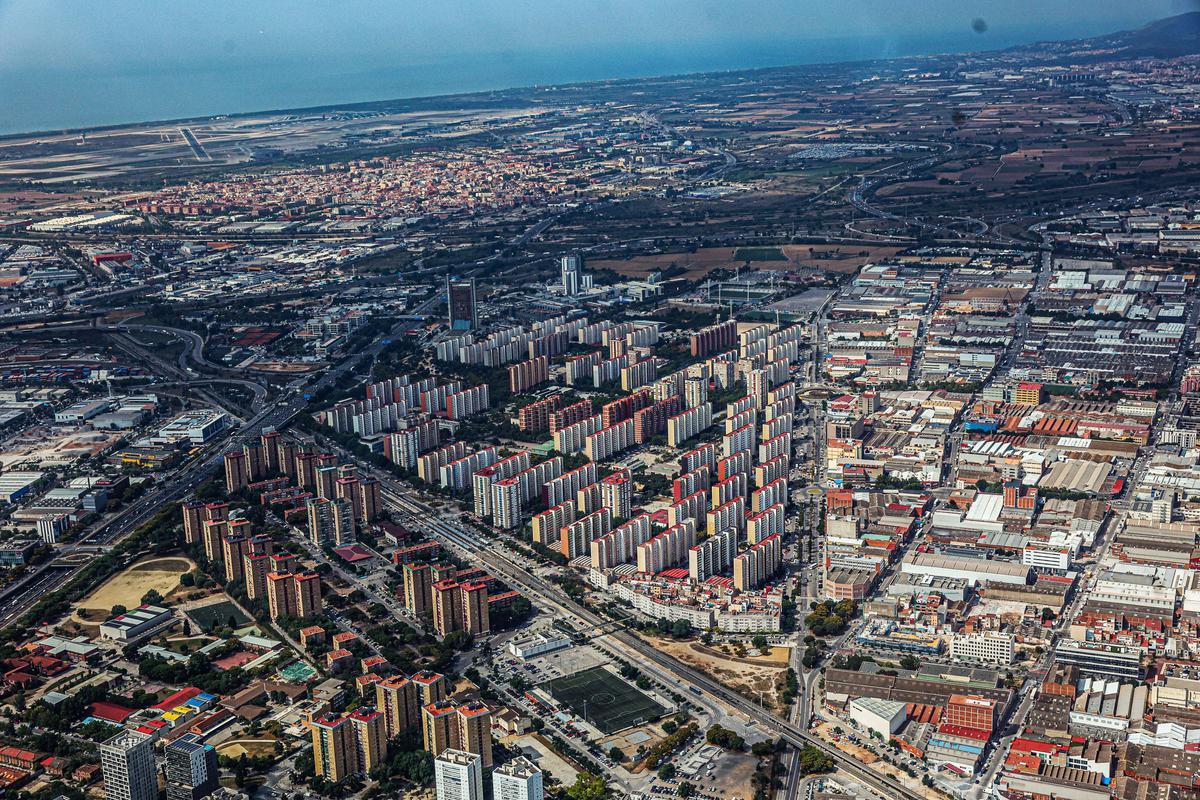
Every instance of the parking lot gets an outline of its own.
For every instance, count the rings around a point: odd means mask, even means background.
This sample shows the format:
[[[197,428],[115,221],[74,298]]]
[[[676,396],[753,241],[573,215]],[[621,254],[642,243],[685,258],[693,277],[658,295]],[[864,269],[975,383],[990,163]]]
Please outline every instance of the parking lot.
[[[609,663],[609,660],[590,645],[570,647],[544,654],[524,661],[506,652],[497,658],[495,668],[502,678],[506,669],[525,678],[527,682],[537,686],[554,679],[569,675]]]
[[[673,759],[677,772],[677,776],[669,780],[655,779],[646,790],[649,797],[666,797],[677,796],[681,784],[687,782],[693,787],[692,797],[702,800],[747,800],[753,793],[752,779],[759,762],[757,758],[743,753],[727,752],[699,739]]]

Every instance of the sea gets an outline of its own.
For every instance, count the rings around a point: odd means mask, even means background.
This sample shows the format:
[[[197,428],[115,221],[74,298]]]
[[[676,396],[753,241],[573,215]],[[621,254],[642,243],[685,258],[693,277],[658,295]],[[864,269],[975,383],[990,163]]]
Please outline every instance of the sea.
[[[360,53],[322,53],[303,60],[272,60],[269,53],[248,62],[243,53],[234,65],[217,47],[211,57],[192,60],[185,68],[132,65],[115,56],[110,64],[73,66],[68,52],[51,68],[0,67],[0,134],[37,132],[273,110],[294,109],[512,88],[617,79],[989,50],[1034,42],[1099,34],[1104,30],[1057,30],[1043,26],[999,29],[890,37],[761,40],[663,43],[589,47],[584,43],[519,52],[463,53],[408,64],[402,54],[367,57]]]

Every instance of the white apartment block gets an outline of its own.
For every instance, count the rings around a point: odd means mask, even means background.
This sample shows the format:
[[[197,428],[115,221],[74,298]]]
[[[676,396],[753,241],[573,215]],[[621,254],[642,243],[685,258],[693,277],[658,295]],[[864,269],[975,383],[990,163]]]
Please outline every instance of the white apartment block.
[[[634,422],[631,418],[627,420],[599,430],[587,437],[583,449],[588,458],[593,461],[601,461],[606,460],[634,445]]]
[[[730,568],[736,555],[738,535],[736,530],[730,529],[707,538],[689,550],[689,577],[696,582],[701,582]]]
[[[710,427],[712,423],[712,409],[711,404],[707,402],[671,417],[667,421],[668,446],[677,448],[685,442]]]
[[[1002,665],[1012,664],[1015,656],[1014,640],[1011,635],[999,632],[990,631],[976,634],[955,635],[951,641],[950,654],[952,659]]]

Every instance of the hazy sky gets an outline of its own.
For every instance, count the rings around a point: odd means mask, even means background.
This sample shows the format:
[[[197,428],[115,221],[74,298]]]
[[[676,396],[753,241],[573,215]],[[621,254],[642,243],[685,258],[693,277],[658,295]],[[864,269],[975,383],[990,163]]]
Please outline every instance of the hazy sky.
[[[632,43],[769,39],[911,36],[963,30],[977,17],[987,21],[989,32],[979,35],[980,49],[986,49],[988,34],[1045,24],[1049,36],[1061,36],[1064,30],[1113,30],[1197,7],[1187,0],[373,0],[0,0],[0,69],[75,68],[84,63],[164,66],[217,57],[228,64],[300,62],[338,50],[369,63],[415,63],[455,53],[522,51],[545,48],[590,48]]]
[[[0,134],[277,109],[289,109],[546,84],[992,49],[1044,39],[1064,39],[1113,32],[1200,6],[1195,0],[0,0]],[[987,22],[983,33],[973,31],[976,18]]]

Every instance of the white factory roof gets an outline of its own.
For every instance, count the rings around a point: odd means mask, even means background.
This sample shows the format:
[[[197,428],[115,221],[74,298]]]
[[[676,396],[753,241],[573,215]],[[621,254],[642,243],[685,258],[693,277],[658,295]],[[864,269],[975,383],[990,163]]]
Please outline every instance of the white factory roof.
[[[930,553],[923,553],[910,556],[905,559],[902,566],[903,571],[920,573],[927,569],[954,571],[970,574],[985,574],[1004,575],[1014,577],[1027,577],[1030,571],[1028,566],[1013,562],[997,560],[966,558]]]
[[[972,453],[991,456],[1002,456],[1007,454],[1014,449],[1011,443],[1000,441],[991,441],[981,440],[972,442],[968,445],[968,451]]]
[[[1003,506],[1003,496],[998,494],[986,494],[980,493],[975,498],[967,512],[965,519],[972,521],[994,522],[999,519]]]
[[[906,711],[907,705],[903,702],[870,697],[859,697],[851,700],[851,705],[860,708],[886,720],[893,720],[900,714]]]
[[[0,474],[0,499],[8,500],[13,495],[18,494],[43,478],[46,473],[37,471],[11,471]]]

